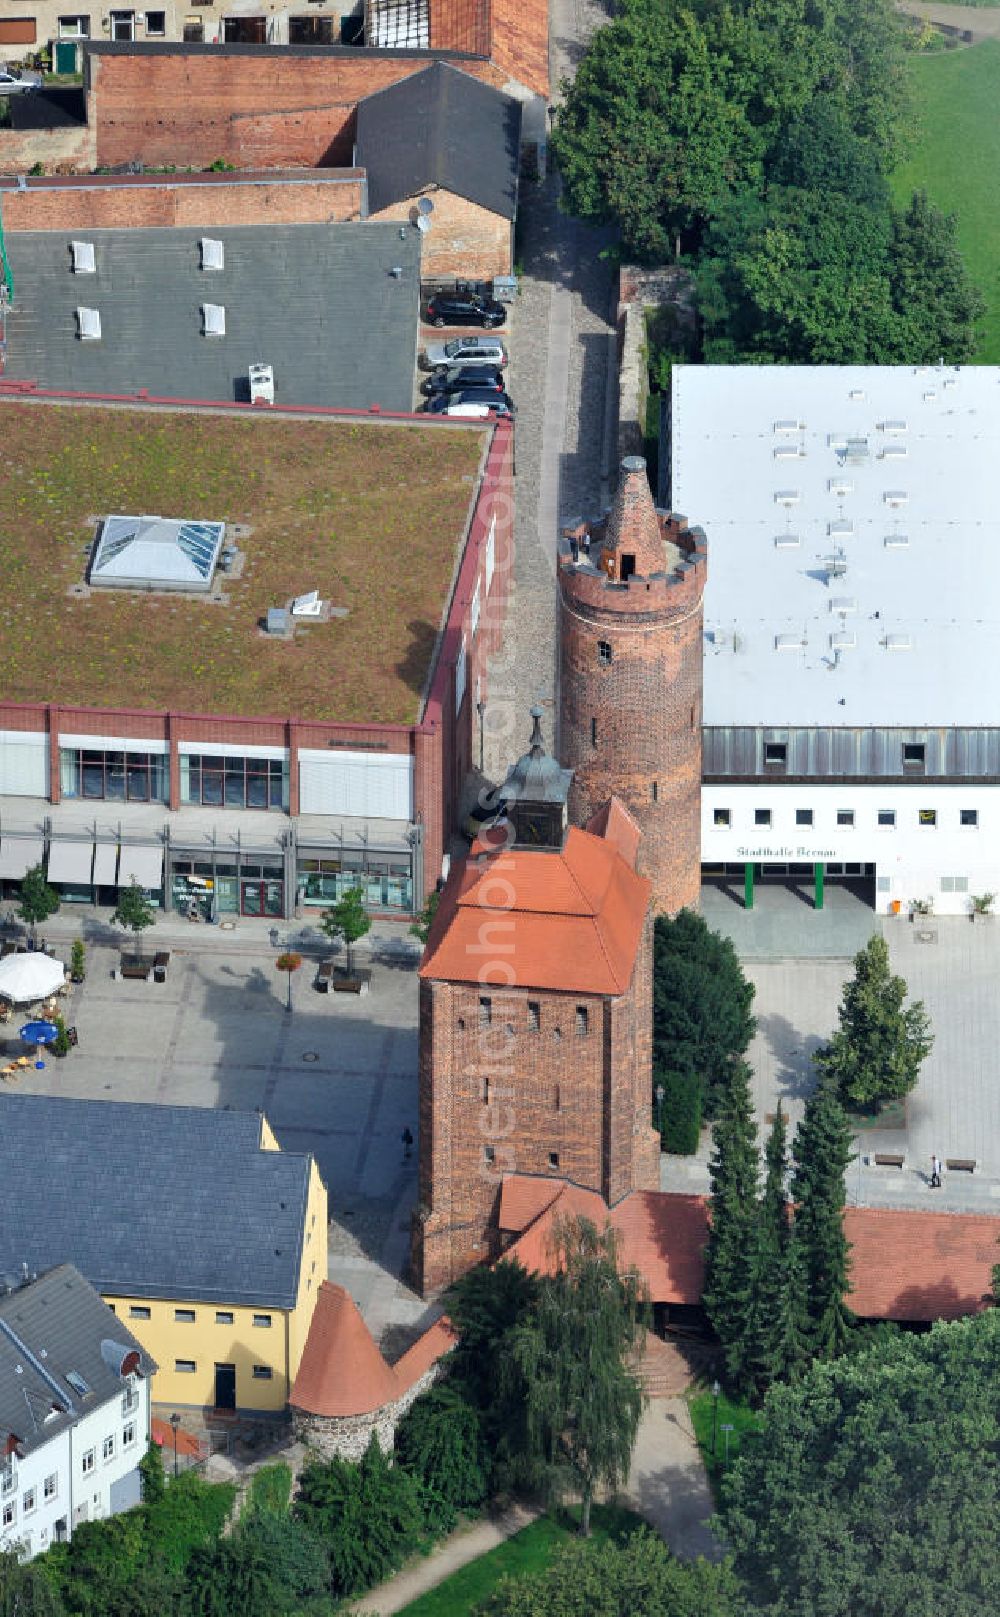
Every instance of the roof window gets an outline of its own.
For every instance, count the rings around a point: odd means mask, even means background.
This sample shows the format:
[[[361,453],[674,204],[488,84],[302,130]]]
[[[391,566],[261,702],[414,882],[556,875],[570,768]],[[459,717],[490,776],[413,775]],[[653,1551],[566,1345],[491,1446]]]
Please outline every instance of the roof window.
[[[200,240],[201,259],[201,268],[205,271],[220,271],[224,269],[225,263],[225,252],[224,241],[207,237]]]
[[[74,240],[70,244],[73,274],[96,274],[96,256],[94,243]]]
[[[226,333],[226,315],[225,306],[205,302],[202,306],[203,334],[207,337],[223,338]]]
[[[99,341],[102,335],[100,311],[96,309],[77,307],[76,312],[78,330],[77,334],[80,340],[87,341]]]

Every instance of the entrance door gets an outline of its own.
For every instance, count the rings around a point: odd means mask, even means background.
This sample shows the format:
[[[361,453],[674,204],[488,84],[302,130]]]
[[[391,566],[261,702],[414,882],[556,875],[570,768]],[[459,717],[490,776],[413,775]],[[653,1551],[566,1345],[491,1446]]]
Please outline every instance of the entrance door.
[[[110,33],[112,41],[119,41],[130,42],[134,39],[135,29],[135,14],[131,11],[111,11],[110,16]]]
[[[241,912],[244,916],[253,917],[282,918],[284,913],[283,898],[284,885],[282,881],[250,879],[244,878],[241,882]]]
[[[216,1363],[215,1368],[215,1407],[219,1409],[236,1410],[236,1368],[234,1364]]]

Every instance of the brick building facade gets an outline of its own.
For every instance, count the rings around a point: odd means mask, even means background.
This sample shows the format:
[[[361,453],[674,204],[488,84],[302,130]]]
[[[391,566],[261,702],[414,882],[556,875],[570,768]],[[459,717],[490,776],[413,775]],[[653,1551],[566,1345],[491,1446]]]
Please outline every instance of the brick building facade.
[[[110,229],[197,228],[298,223],[325,223],[360,220],[364,211],[364,173],[355,169],[328,170],[150,175],[87,175],[50,177],[0,178],[0,209],[5,233]]]
[[[498,1256],[498,1198],[504,1173],[564,1176],[615,1203],[632,1190],[659,1184],[659,1140],[651,1125],[651,931],[648,911],[650,884],[634,868],[639,831],[622,807],[612,802],[586,829],[566,828],[556,793],[532,793],[530,786],[501,829],[477,843],[445,887],[420,973],[420,1198],[413,1229],[413,1270],[422,1291],[434,1294],[478,1262]],[[526,764],[523,759],[508,776],[508,790]],[[540,753],[538,726],[527,760]],[[566,776],[541,752],[542,765]]]
[[[613,507],[603,521],[583,525],[564,537],[559,558],[561,693],[560,753],[574,775],[570,799],[571,818],[583,824],[612,796],[621,800],[642,829],[638,868],[652,879],[654,911],[668,914],[698,903],[700,880],[703,596],[708,563],[704,535],[681,518],[656,512],[641,457],[627,457]]]

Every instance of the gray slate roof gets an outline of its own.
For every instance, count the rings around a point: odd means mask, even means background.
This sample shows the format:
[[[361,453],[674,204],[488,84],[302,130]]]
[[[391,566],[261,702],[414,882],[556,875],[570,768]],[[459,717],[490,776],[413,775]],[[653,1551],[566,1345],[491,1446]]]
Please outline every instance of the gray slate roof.
[[[287,1309],[295,1304],[311,1156],[260,1149],[261,1118],[257,1113],[8,1094],[0,1096],[0,1182],[4,1187],[4,1215],[0,1223],[0,1273],[20,1274],[23,1263],[38,1273],[62,1261],[71,1261],[102,1294],[192,1300]]]
[[[99,1407],[122,1391],[123,1383],[117,1368],[128,1351],[138,1352],[140,1373],[148,1378],[157,1368],[156,1364],[72,1264],[63,1264],[0,1299],[0,1451],[8,1434],[16,1434],[25,1453],[42,1445],[83,1415]],[[88,1390],[82,1393],[66,1379],[68,1373],[81,1378]]]
[[[357,106],[355,162],[367,170],[369,209],[373,214],[434,184],[509,220],[515,219],[517,206],[521,113],[520,103],[454,67],[440,62],[363,99]]]
[[[276,403],[364,409],[375,403],[389,411],[412,410],[419,304],[420,243],[414,230],[401,240],[398,225],[335,223],[221,228],[8,232],[7,248],[15,283],[15,302],[7,320],[7,380],[33,380],[46,389],[117,393],[146,389],[156,397],[249,402],[248,367],[257,360],[274,366]],[[70,242],[73,238],[95,244],[96,273],[72,272]],[[97,308],[101,321],[101,340],[81,341],[77,334],[76,308]],[[206,303],[225,306],[225,337],[203,336],[201,306]],[[224,243],[225,265],[221,271],[202,270],[200,242],[205,235]]]

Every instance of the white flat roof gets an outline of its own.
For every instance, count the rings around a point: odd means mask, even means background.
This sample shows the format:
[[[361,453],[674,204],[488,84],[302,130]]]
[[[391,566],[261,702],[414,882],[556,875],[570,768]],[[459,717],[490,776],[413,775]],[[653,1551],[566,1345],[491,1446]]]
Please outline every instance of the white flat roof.
[[[672,374],[672,506],[707,533],[704,722],[710,726],[991,726],[1000,723],[995,681],[1000,659],[1000,367],[674,366]]]

